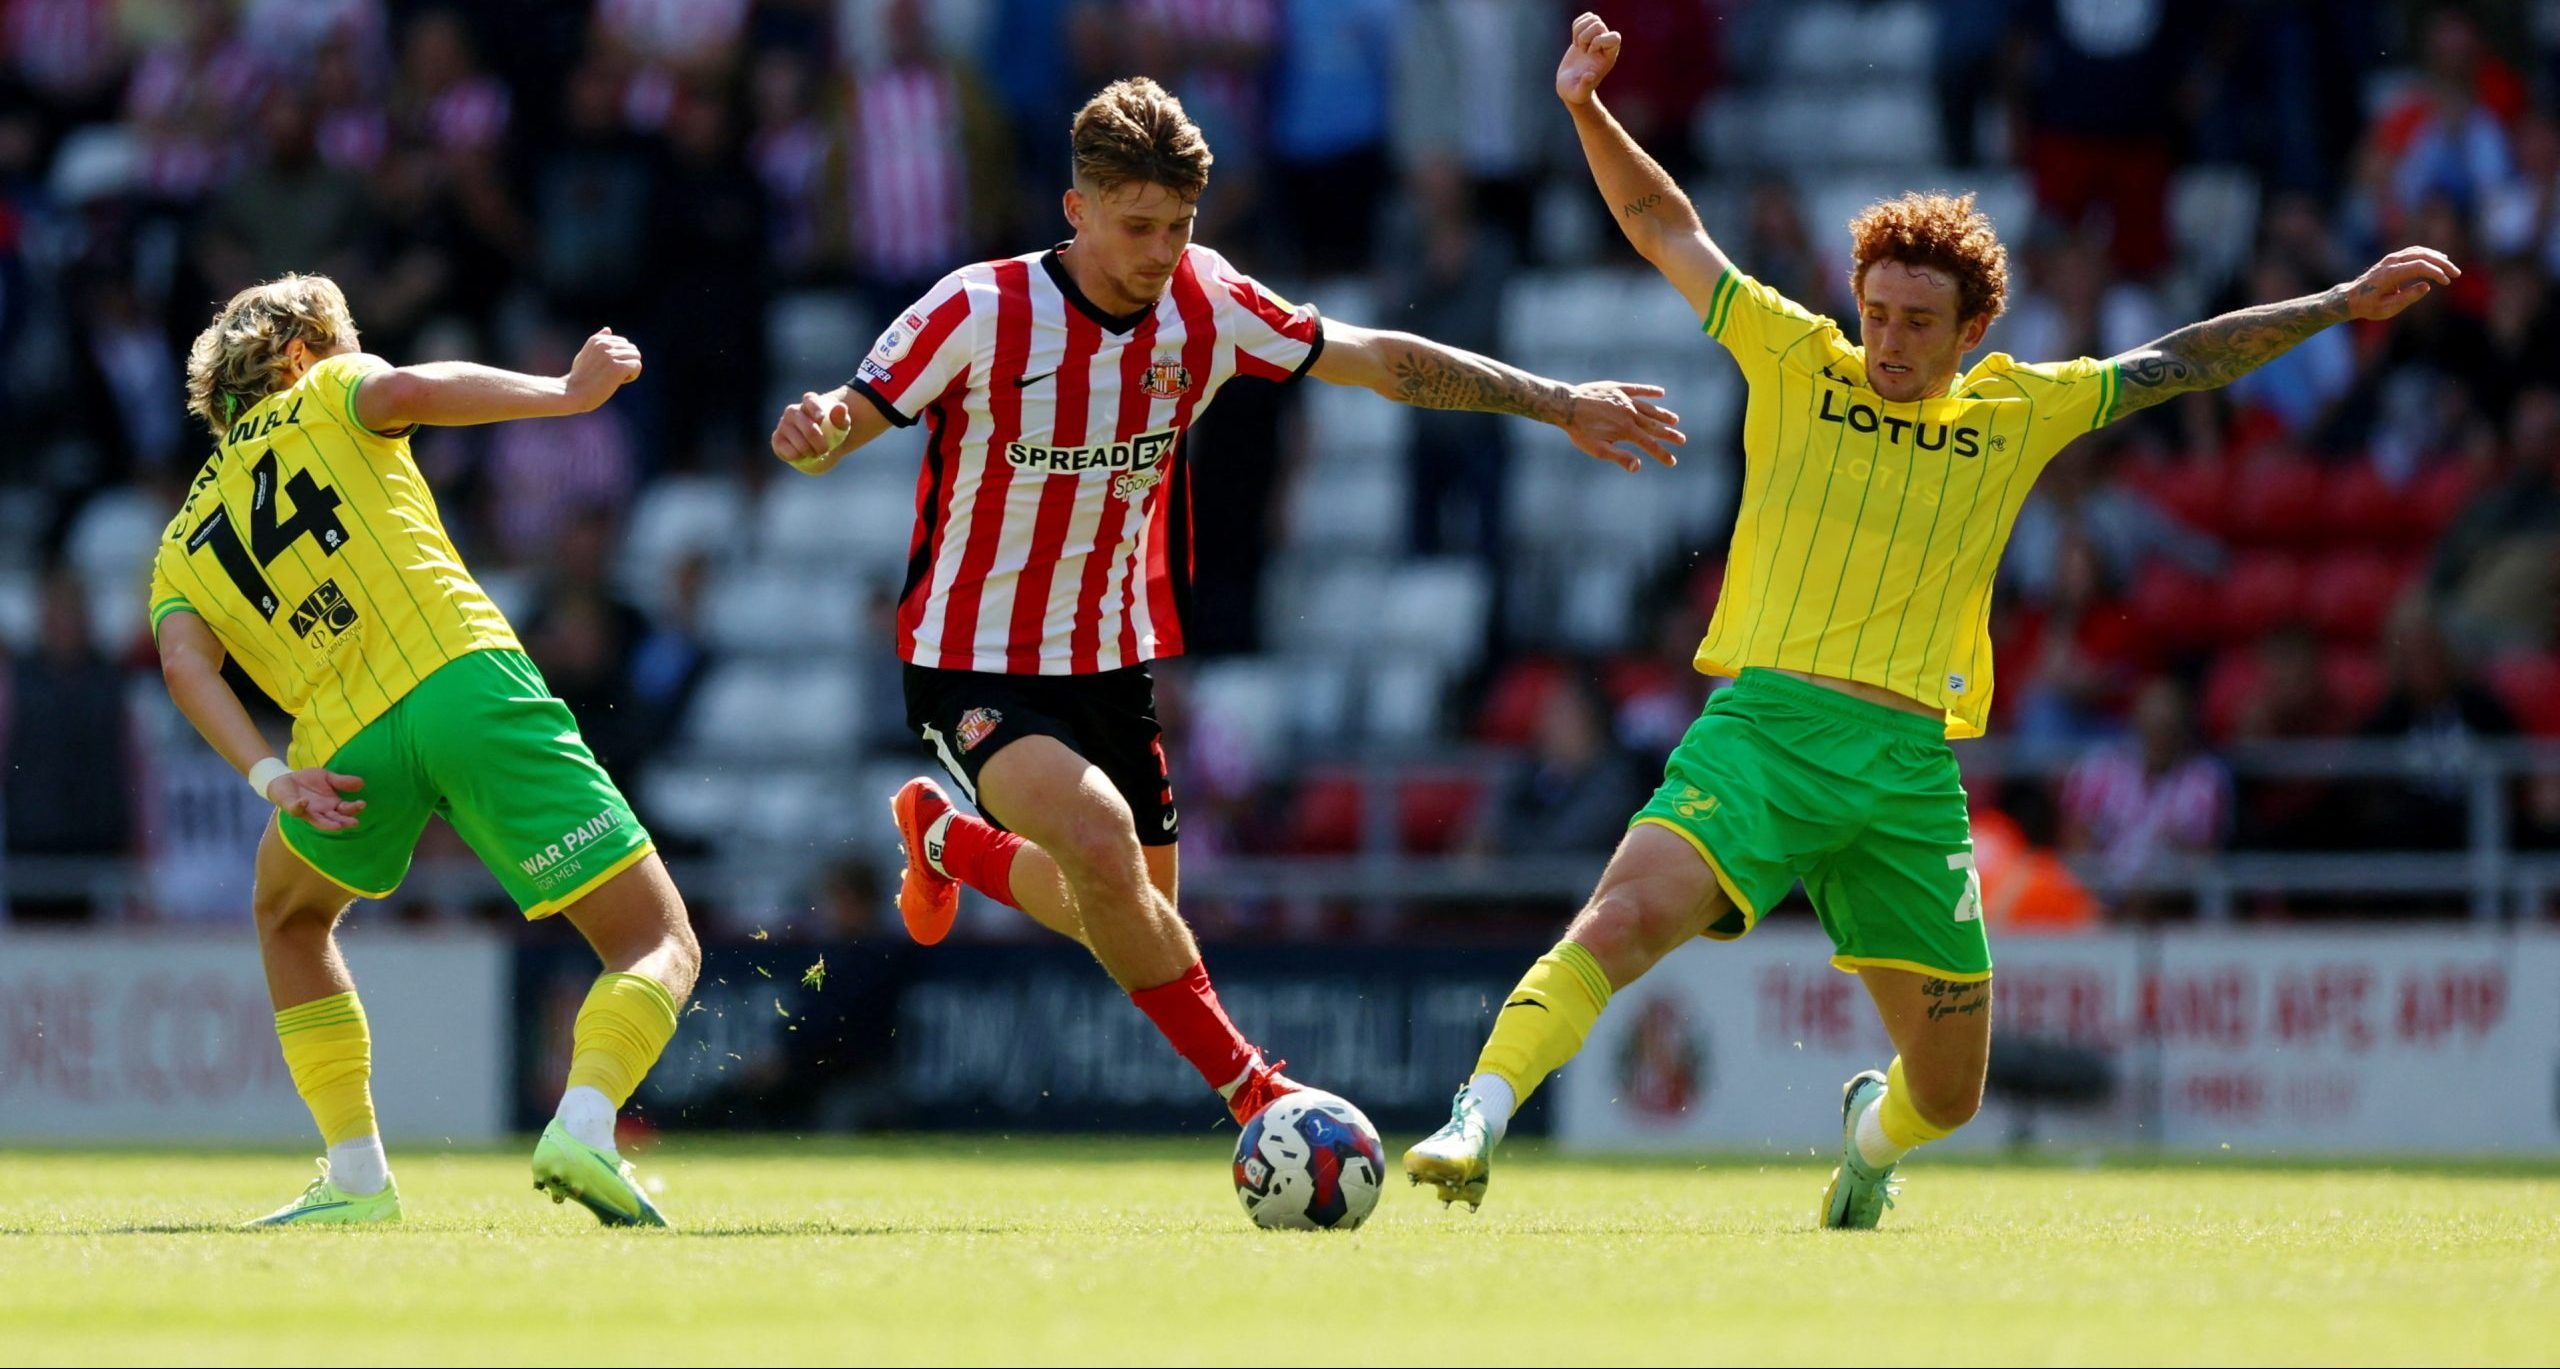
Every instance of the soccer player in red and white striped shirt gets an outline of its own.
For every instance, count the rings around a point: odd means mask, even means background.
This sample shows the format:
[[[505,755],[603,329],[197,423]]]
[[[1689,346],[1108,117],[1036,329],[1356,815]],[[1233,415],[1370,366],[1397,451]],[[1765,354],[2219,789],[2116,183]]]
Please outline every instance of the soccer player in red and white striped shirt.
[[[1633,470],[1685,440],[1653,387],[1601,382],[1570,386],[1411,335],[1349,326],[1283,300],[1189,236],[1212,156],[1175,97],[1145,78],[1111,84],[1073,121],[1073,185],[1063,197],[1074,238],[1047,251],[964,267],[945,277],[887,328],[848,384],[785,409],[771,440],[777,457],[817,474],[893,426],[929,425],[910,560],[896,620],[911,725],[989,821],[958,812],[929,779],[909,782],[891,804],[909,860],[899,905],[912,935],[929,945],[947,933],[964,883],[1083,943],[1243,1122],[1291,1085],[1224,1014],[1176,906],[1178,825],[1146,663],[1182,652],[1191,554],[1187,430],[1221,386],[1237,375],[1361,386],[1410,405],[1514,414],[1558,425],[1586,453]]]

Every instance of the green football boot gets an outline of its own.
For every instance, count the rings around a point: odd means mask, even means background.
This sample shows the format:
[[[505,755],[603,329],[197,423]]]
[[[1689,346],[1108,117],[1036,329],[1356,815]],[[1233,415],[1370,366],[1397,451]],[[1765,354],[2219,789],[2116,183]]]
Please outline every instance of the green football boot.
[[[536,1190],[549,1193],[555,1203],[575,1199],[607,1226],[668,1226],[664,1217],[639,1188],[633,1167],[612,1151],[587,1146],[571,1136],[556,1118],[544,1129],[534,1154],[532,1166]]]
[[[1885,1074],[1871,1070],[1856,1075],[1844,1085],[1842,1158],[1823,1194],[1819,1223],[1824,1228],[1870,1230],[1877,1227],[1884,1211],[1892,1206],[1899,1186],[1894,1180],[1896,1166],[1871,1167],[1863,1161],[1856,1141],[1857,1121],[1870,1102],[1887,1086]]]
[[[384,1188],[374,1194],[357,1196],[342,1190],[330,1178],[327,1158],[317,1161],[320,1173],[294,1201],[262,1217],[243,1224],[250,1228],[295,1225],[347,1225],[402,1222],[403,1212],[395,1182],[386,1181]]]
[[[1463,1088],[1453,1102],[1450,1120],[1439,1131],[1407,1150],[1402,1164],[1411,1184],[1432,1183],[1444,1205],[1463,1199],[1470,1204],[1471,1210],[1480,1209],[1489,1183],[1490,1155],[1494,1145],[1491,1128],[1471,1096]]]

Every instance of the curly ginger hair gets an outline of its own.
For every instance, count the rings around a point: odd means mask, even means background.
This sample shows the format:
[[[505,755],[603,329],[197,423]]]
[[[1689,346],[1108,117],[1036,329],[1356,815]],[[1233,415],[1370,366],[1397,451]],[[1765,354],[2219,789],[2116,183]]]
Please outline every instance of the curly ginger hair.
[[[1944,273],[1954,278],[1959,290],[1959,317],[1968,320],[1978,316],[1996,319],[2005,307],[2008,282],[2007,253],[1988,217],[1977,209],[1974,194],[1910,193],[1870,205],[1848,224],[1853,239],[1851,285],[1861,301],[1866,274],[1874,263],[1888,260]]]

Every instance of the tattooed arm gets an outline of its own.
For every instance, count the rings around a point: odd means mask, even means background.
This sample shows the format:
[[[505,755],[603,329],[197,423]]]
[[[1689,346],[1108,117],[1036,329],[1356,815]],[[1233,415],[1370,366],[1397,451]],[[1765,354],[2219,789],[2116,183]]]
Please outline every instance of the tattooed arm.
[[[2116,410],[2118,417],[2162,402],[2175,395],[2224,386],[2289,350],[2322,329],[2351,318],[2390,319],[2440,285],[2449,285],[2461,272],[2442,252],[2411,246],[2387,256],[2354,281],[2309,296],[2247,308],[2188,326],[2118,358],[2120,394]]]
[[[1664,393],[1659,387],[1609,381],[1569,384],[1529,373],[1490,358],[1407,333],[1368,329],[1328,319],[1324,328],[1324,347],[1308,374],[1331,384],[1360,387],[1414,407],[1508,414],[1557,425],[1582,452],[1633,471],[1642,461],[1619,445],[1631,444],[1664,465],[1677,464],[1669,448],[1685,442],[1677,414],[1652,401]]]
[[[1618,59],[1622,37],[1594,14],[1585,13],[1574,22],[1570,43],[1557,69],[1556,90],[1572,115],[1587,162],[1615,220],[1632,245],[1678,289],[1702,319],[1706,316],[1718,281],[1731,263],[1705,231],[1692,205],[1678,185],[1612,117],[1597,97],[1597,88]]]

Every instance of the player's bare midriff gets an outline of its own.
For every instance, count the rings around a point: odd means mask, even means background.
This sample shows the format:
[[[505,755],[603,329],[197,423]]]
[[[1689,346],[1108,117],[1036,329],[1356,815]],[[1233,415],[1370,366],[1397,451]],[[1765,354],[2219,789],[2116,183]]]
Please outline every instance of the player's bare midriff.
[[[1869,702],[1915,715],[1934,718],[1943,717],[1943,712],[1900,693],[1868,683],[1778,667],[1766,667],[1774,673],[1804,681]]]

